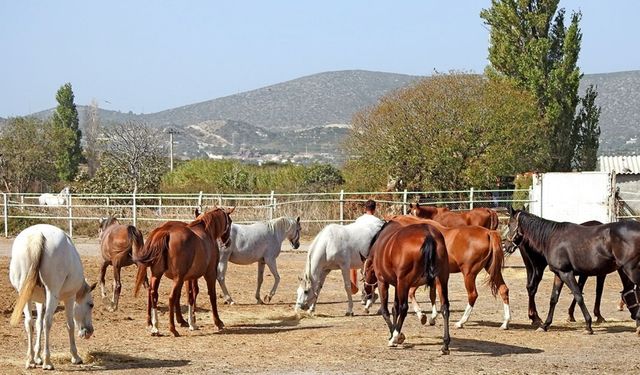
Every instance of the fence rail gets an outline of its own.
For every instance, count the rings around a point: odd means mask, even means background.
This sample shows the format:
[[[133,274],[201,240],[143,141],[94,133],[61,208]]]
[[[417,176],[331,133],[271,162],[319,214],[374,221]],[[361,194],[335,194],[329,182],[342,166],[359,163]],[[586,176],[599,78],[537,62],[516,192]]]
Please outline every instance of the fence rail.
[[[314,233],[328,223],[349,223],[362,213],[361,204],[368,199],[376,200],[380,215],[406,213],[410,203],[415,202],[448,207],[453,210],[480,207],[505,207],[510,204],[524,206],[530,203],[528,190],[471,190],[419,192],[410,191],[388,192],[348,192],[344,191],[329,193],[277,193],[273,191],[267,194],[208,194],[203,192],[192,194],[69,194],[62,197],[60,205],[40,205],[39,194],[25,193],[2,193],[4,237],[17,233],[25,227],[37,223],[50,223],[67,229],[69,234],[96,235],[98,219],[110,215],[116,216],[122,223],[130,223],[148,231],[160,222],[170,220],[192,221],[196,207],[200,210],[215,206],[235,206],[236,210],[233,215],[234,223],[249,223],[284,216],[301,216],[301,222],[306,223],[305,233]]]

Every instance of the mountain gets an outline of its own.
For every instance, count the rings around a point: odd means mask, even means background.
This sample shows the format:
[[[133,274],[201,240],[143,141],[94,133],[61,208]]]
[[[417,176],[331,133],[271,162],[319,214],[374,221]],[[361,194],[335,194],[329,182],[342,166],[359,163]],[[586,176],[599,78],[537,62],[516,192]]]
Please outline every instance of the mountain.
[[[104,110],[98,111],[102,123],[133,121],[144,122],[159,129],[175,128],[180,132],[175,138],[175,152],[185,158],[230,155],[254,159],[270,153],[281,154],[283,158],[312,154],[317,157],[336,162],[344,157],[339,151],[339,145],[348,133],[348,125],[356,112],[373,105],[383,96],[408,85],[423,77],[390,73],[352,70],[320,73],[246,92],[150,114],[138,114]],[[600,117],[601,137],[600,153],[640,152],[640,145],[637,141],[640,136],[640,71],[584,75],[580,89],[582,93],[590,83],[596,85],[598,93],[597,102],[603,109]],[[87,106],[78,106],[81,129],[84,123]],[[53,109],[33,114],[41,118],[49,117]]]
[[[600,124],[601,132],[599,153],[604,154],[616,153],[620,154],[627,153],[640,153],[640,115],[640,71],[627,71],[623,72],[584,75],[580,85],[580,90],[583,94],[588,85],[592,84],[597,87],[598,94],[596,102],[601,107]]]

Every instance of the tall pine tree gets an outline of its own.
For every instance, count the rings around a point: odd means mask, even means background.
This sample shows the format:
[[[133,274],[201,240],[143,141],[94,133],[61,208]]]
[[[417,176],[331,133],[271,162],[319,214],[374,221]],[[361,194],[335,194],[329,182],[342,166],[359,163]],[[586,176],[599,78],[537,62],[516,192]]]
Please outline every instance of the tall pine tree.
[[[74,100],[74,96],[71,84],[67,83],[57,91],[56,98],[58,105],[53,115],[52,122],[54,135],[55,153],[55,161],[56,171],[59,179],[63,181],[69,181],[73,179],[77,173],[79,164],[82,156],[82,151],[80,143],[81,139],[81,132],[79,128],[79,123],[78,114]]]
[[[565,27],[565,9],[558,9],[559,0],[493,0],[490,9],[483,9],[480,16],[490,28],[489,73],[508,77],[518,86],[531,92],[537,99],[539,114],[548,128],[548,135],[550,142],[550,164],[547,169],[554,171],[570,171],[574,167],[581,167],[587,164],[581,157],[595,155],[598,144],[580,137],[590,137],[595,132],[599,133],[598,116],[592,111],[599,111],[598,107],[594,105],[583,107],[588,113],[582,116],[576,114],[576,109],[581,100],[578,94],[578,88],[582,75],[577,65],[582,35],[579,26],[581,12],[572,14],[570,25]],[[596,120],[589,125],[592,129],[589,135],[582,131],[584,119]],[[598,94],[592,89],[593,98]],[[584,147],[592,148],[587,151]]]

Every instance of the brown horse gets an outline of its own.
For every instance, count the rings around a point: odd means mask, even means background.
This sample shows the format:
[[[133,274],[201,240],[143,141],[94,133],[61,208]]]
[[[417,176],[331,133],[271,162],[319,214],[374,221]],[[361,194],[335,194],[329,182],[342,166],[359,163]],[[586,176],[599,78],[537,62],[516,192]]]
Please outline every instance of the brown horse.
[[[174,281],[169,300],[169,330],[176,336],[180,336],[175,328],[174,313],[179,304],[180,292],[185,281],[195,280],[204,276],[207,284],[214,322],[218,329],[223,329],[224,325],[218,316],[215,288],[219,255],[218,249],[215,245],[216,241],[220,240],[227,246],[230,240],[231,219],[229,215],[234,209],[228,210],[217,208],[202,214],[195,220],[189,224],[177,221],[170,221],[153,230],[149,235],[142,251],[133,253],[134,262],[141,264],[136,280],[135,293],[136,295],[146,273],[147,266],[151,269],[151,281],[149,291],[148,302],[150,306],[147,319],[151,326],[152,335],[158,335],[157,320],[157,310],[158,290],[161,278],[163,274]],[[195,301],[191,305],[190,297],[189,318],[191,324],[194,314]],[[190,330],[196,327],[190,324]]]
[[[432,220],[428,220],[406,215],[397,215],[387,219],[406,225],[424,223],[429,224],[438,229],[444,237],[448,254],[449,266],[449,273],[462,272],[468,299],[468,304],[462,317],[455,325],[458,328],[462,328],[469,318],[478,296],[476,285],[476,277],[483,268],[487,271],[488,277],[486,281],[489,285],[494,297],[499,293],[503,301],[504,319],[501,329],[508,329],[510,319],[509,298],[509,290],[503,279],[501,271],[504,263],[504,254],[502,250],[500,233],[478,226],[466,226],[455,228],[446,227]],[[415,310],[423,323],[425,321],[415,297],[415,289],[410,292],[410,297]],[[432,326],[438,313],[435,307],[435,290],[432,289],[430,297],[433,308],[433,313],[429,321]]]
[[[369,298],[373,295],[373,285],[377,285],[379,290],[382,315],[389,329],[391,336],[387,345],[394,347],[404,342],[406,336],[401,333],[402,327],[408,311],[408,298],[410,289],[426,284],[432,286],[436,284],[440,293],[440,299],[442,303],[442,312],[444,319],[443,345],[441,349],[443,354],[449,354],[449,347],[450,339],[448,322],[449,318],[448,281],[449,276],[448,257],[444,239],[439,231],[434,227],[428,224],[417,224],[405,226],[395,221],[391,221],[386,223],[373,240],[368,257],[365,261],[365,289]],[[392,322],[389,315],[388,304],[388,286],[392,284],[395,288],[395,293]]]
[[[418,203],[410,203],[410,214],[421,218],[434,220],[448,227],[455,227],[469,225],[475,225],[487,228],[487,229],[496,230],[499,224],[497,213],[493,210],[488,208],[482,207],[475,208],[467,211],[451,211],[445,207],[425,206]]]
[[[114,285],[112,298],[109,308],[110,311],[116,311],[118,307],[119,298],[121,291],[121,277],[120,279],[121,268],[126,267],[133,264],[132,251],[138,251],[143,248],[144,243],[142,234],[134,225],[121,225],[115,217],[110,216],[105,218],[101,218],[99,222],[99,238],[101,242],[101,252],[103,259],[100,272],[100,282],[102,297],[106,299],[105,282],[105,277],[106,271],[109,265],[113,266]],[[145,277],[145,284],[147,282]]]

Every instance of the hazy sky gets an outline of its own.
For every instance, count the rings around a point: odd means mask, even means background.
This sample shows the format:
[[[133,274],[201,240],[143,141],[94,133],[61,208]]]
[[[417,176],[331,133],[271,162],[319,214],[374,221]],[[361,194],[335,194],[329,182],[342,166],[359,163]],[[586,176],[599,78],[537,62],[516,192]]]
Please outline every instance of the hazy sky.
[[[482,72],[487,63],[488,32],[479,16],[480,9],[490,6],[490,0],[426,1],[323,0],[314,2],[297,0],[211,1],[85,1],[1,1],[0,6],[0,117],[28,114],[55,106],[55,91],[66,82],[72,82],[77,104],[88,104],[94,97],[104,109],[149,113],[241,92],[324,71],[358,69],[428,76],[434,71],[464,70]],[[561,0],[560,5],[569,11],[581,9],[583,38],[579,65],[586,74],[640,69],[639,27],[640,1]]]

